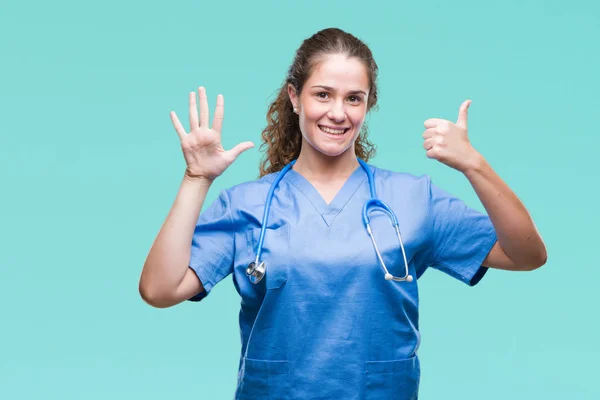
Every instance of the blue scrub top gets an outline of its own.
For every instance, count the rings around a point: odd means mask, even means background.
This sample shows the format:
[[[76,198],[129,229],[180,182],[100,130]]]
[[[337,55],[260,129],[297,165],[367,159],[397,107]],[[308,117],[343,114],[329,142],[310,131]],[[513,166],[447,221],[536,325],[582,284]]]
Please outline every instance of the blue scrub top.
[[[261,260],[266,264],[266,277],[257,285],[250,283],[245,270],[254,259],[267,195],[275,173],[222,191],[217,200],[201,214],[194,233],[190,264],[205,288],[205,292],[189,300],[197,301],[206,296],[217,283],[230,274],[241,299],[239,318],[242,345],[235,399],[417,399],[420,378],[417,279],[410,283],[386,281],[382,268],[362,220],[362,208],[370,193],[366,172],[359,165],[330,204],[326,203],[315,188],[301,175],[292,169],[283,178],[276,189],[271,207]],[[388,204],[397,215],[411,275],[420,278],[429,266],[474,286],[488,270],[480,265],[497,239],[489,218],[432,184],[428,176],[416,177],[409,174],[392,172],[369,165],[373,172],[378,197]],[[388,216],[382,212],[371,212],[371,224],[382,256],[390,272],[396,276],[404,276],[404,264],[397,237]]]

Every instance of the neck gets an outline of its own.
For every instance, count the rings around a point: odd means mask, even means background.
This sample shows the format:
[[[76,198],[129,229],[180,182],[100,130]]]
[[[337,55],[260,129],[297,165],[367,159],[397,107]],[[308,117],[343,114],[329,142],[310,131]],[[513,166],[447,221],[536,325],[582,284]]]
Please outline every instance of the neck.
[[[315,150],[307,143],[303,143],[300,154],[293,168],[294,170],[302,175],[310,181],[329,181],[339,179],[347,179],[360,165],[355,154],[354,145],[341,155],[332,157],[323,154]]]

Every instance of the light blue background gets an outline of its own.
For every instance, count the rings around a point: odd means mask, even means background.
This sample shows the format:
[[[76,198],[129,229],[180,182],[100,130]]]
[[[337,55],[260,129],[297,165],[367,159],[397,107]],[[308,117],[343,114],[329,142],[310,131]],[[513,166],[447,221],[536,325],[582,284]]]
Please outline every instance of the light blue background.
[[[475,289],[432,270],[420,280],[422,344],[421,399],[600,399],[597,381],[599,351],[597,234],[598,148],[600,5],[591,1],[518,1],[324,2],[110,1],[3,2],[0,14],[0,174],[2,186],[0,232],[0,399],[231,399],[234,393],[239,353],[238,297],[229,278],[219,284],[205,301],[159,311],[144,304],[137,293],[138,277],[149,249],[177,193],[185,165],[169,116],[171,109],[187,122],[187,93],[205,84],[212,110],[217,93],[225,94],[224,145],[228,147],[247,139],[259,144],[267,106],[281,83],[300,41],[323,28],[337,26],[354,34],[371,46],[380,68],[380,110],[369,117],[372,139],[380,148],[373,164],[393,170],[432,175],[434,182],[479,209],[483,209],[467,180],[456,171],[425,157],[421,135],[425,118],[438,117],[455,121],[460,103],[470,97],[469,133],[473,143],[528,207],[548,246],[549,262],[533,273],[490,272]],[[260,154],[257,147],[241,156],[214,185],[206,201],[212,201],[220,189],[257,177]]]

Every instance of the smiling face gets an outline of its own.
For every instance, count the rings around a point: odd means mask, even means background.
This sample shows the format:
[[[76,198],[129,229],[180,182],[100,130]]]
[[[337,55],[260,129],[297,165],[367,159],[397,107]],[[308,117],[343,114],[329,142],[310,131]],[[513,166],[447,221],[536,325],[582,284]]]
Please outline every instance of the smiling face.
[[[314,152],[318,155],[333,157],[349,153],[354,155],[354,143],[359,134],[366,116],[369,90],[369,79],[366,68],[358,58],[349,58],[344,55],[336,54],[324,56],[313,69],[312,73],[303,86],[300,96],[297,96],[293,85],[288,85],[288,93],[292,103],[298,111],[300,128],[303,136],[303,140],[301,152]]]

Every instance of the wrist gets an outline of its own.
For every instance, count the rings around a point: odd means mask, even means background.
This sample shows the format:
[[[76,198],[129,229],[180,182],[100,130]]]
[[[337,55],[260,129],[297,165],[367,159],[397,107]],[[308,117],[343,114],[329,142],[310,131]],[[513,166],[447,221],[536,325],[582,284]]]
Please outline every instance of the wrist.
[[[479,152],[475,151],[466,164],[462,172],[468,178],[475,174],[481,173],[487,165],[487,162],[483,156]]]
[[[190,175],[186,172],[184,175],[184,181],[191,184],[196,186],[209,187],[214,181],[214,179],[204,177],[200,176],[196,176]]]

